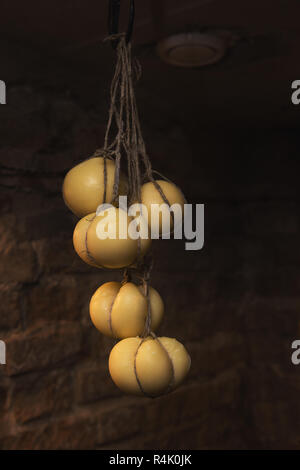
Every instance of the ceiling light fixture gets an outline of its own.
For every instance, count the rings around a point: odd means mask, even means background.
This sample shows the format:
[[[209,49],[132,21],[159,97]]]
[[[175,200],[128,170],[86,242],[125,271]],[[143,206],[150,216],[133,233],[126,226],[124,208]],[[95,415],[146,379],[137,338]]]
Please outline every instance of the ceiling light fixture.
[[[234,39],[231,33],[222,31],[223,32],[207,32],[203,33],[199,32],[192,32],[176,34],[168,37],[160,41],[157,46],[157,53],[162,60],[169,64],[180,67],[201,67],[215,63],[221,60],[225,55],[228,49],[232,44]]]

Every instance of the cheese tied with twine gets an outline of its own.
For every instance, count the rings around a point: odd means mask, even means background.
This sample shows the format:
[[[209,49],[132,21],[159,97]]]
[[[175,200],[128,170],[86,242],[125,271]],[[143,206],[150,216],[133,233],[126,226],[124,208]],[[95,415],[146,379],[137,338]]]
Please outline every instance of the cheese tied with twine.
[[[151,242],[149,227],[160,234],[164,234],[162,219],[159,214],[153,227],[150,217],[152,206],[156,204],[165,204],[164,211],[169,224],[169,232],[176,227],[176,215],[169,208],[176,203],[182,212],[185,201],[183,194],[178,187],[161,175],[161,179],[155,179],[150,159],[147,153],[141,129],[134,89],[134,81],[140,77],[140,64],[131,56],[131,44],[127,42],[124,34],[108,37],[106,41],[115,41],[117,56],[116,64],[110,90],[110,107],[103,148],[96,150],[93,157],[77,165],[69,171],[65,178],[63,186],[63,195],[65,203],[78,217],[82,217],[74,228],[73,241],[75,250],[83,261],[93,266],[109,269],[124,269],[122,283],[115,282],[107,283],[97,289],[90,302],[90,314],[93,324],[104,334],[122,339],[112,348],[109,359],[109,369],[112,379],[118,387],[126,393],[154,397],[167,393],[177,387],[184,379],[190,367],[190,357],[183,345],[174,338],[157,337],[153,331],[158,327],[163,315],[163,303],[157,291],[150,287],[150,274],[152,267],[152,258],[149,253]],[[147,239],[139,229],[137,239],[128,234],[133,222],[138,223],[121,207],[117,207],[117,195],[127,195],[129,206],[134,203],[143,203],[149,212],[146,227]],[[131,281],[134,276],[143,281],[142,287],[138,287]],[[128,181],[123,175],[121,170],[125,157]],[[113,204],[108,208],[98,207],[106,203]],[[107,237],[101,235],[105,232],[109,233]],[[106,216],[116,215],[114,219]],[[144,219],[142,215],[139,227]]]
[[[99,267],[92,259],[89,255],[87,251],[86,244],[86,236],[88,228],[91,222],[95,216],[95,213],[91,213],[84,217],[78,221],[73,232],[73,245],[76,252],[81,259],[86,263],[94,267]]]
[[[188,372],[191,364],[190,357],[183,345],[174,338],[148,336],[144,339],[138,337],[123,339],[115,345],[110,354],[109,361],[109,371],[112,379],[117,386],[126,393],[130,394],[154,397],[161,395],[170,391],[177,387],[184,379]]]
[[[126,282],[123,284],[119,282],[107,282],[98,288],[93,295],[90,302],[89,308],[91,320],[96,328],[105,335],[116,338],[124,338],[138,336],[143,334],[145,330],[148,311],[148,303],[143,286],[138,286],[131,282]],[[151,312],[151,330],[155,332],[161,323],[164,312],[164,306],[162,298],[154,288],[150,287],[149,292],[149,296]]]
[[[141,189],[141,196],[142,204],[146,207],[148,214],[148,224],[153,233],[157,233],[160,235],[170,233],[177,224],[182,224],[182,220],[184,212],[185,197],[179,188],[174,184],[168,181],[162,180],[156,180],[153,182],[148,182],[143,185]],[[170,211],[170,207],[174,205],[176,205],[173,212]],[[163,228],[163,220],[167,221],[167,226]]]
[[[109,203],[113,202],[114,196],[113,192],[114,184],[114,179],[116,168],[115,162],[109,158],[99,157],[95,157],[86,160],[80,163],[71,169],[64,178],[63,187],[63,196],[65,203],[73,213],[79,217],[82,217],[95,211],[99,205],[106,202]],[[128,190],[127,185],[127,178],[121,173],[118,191],[118,195],[126,195]]]
[[[127,212],[122,209],[111,206],[97,213],[90,214],[79,221],[74,229],[73,238],[74,249],[82,260],[93,266],[101,267],[109,269],[119,269],[133,265],[139,261],[148,251],[151,245],[151,238],[140,238],[134,239],[129,236],[128,233],[130,223],[134,223],[133,217],[128,216]],[[107,238],[100,238],[106,234]]]

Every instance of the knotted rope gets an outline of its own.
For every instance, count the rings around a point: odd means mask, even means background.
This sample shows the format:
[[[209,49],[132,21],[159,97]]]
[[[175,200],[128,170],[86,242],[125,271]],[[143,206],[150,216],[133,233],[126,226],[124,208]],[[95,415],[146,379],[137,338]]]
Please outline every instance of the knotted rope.
[[[119,191],[121,161],[124,155],[127,161],[128,183],[128,204],[141,203],[141,186],[146,181],[152,181],[165,203],[170,206],[169,202],[162,189],[153,176],[155,172],[152,168],[143,138],[134,89],[135,82],[141,77],[141,66],[137,59],[133,58],[131,43],[127,43],[125,32],[108,36],[104,41],[116,43],[116,63],[110,89],[110,104],[103,148],[96,150],[93,156],[102,156],[104,160],[104,187],[103,202],[106,202],[107,188],[107,177],[106,158],[114,159],[115,167],[112,203],[116,201]],[[141,260],[141,238],[138,237],[138,254],[134,273],[139,277],[140,272],[142,276],[142,282],[148,305],[144,331],[142,337],[142,342],[151,333],[151,308],[149,295],[150,277],[152,266],[152,260],[151,255],[145,259]],[[132,265],[124,271],[123,283],[130,278],[129,271]]]
[[[93,156],[101,155],[105,158],[113,158],[115,162],[115,172],[113,192],[113,203],[118,195],[120,176],[121,156],[126,155],[127,163],[129,190],[129,203],[141,202],[141,185],[146,180],[151,181],[159,192],[164,202],[170,206],[169,202],[161,188],[152,174],[157,173],[152,168],[143,137],[141,127],[135,95],[134,86],[135,82],[139,80],[141,76],[141,66],[138,60],[132,57],[132,50],[131,43],[126,43],[126,36],[124,32],[119,34],[111,35],[104,39],[104,42],[113,42],[118,40],[116,51],[117,56],[115,68],[110,89],[110,103],[107,126],[104,139],[104,145],[102,149],[97,149]],[[115,126],[116,132],[112,138],[113,126]],[[160,175],[163,178],[167,180],[164,176]]]
[[[138,61],[132,57],[131,43],[126,41],[126,34],[112,34],[103,41],[117,43],[116,51],[117,55],[115,69],[110,88],[110,103],[107,126],[104,141],[103,149],[97,149],[93,156],[102,156],[104,160],[104,185],[103,202],[106,202],[107,188],[107,175],[106,158],[114,159],[115,167],[112,203],[116,201],[119,191],[121,160],[124,155],[127,161],[128,183],[128,204],[141,203],[141,186],[146,181],[152,182],[161,196],[165,204],[171,206],[162,189],[153,176],[155,172],[152,168],[147,152],[141,129],[134,89],[134,83],[141,77],[141,67]],[[158,342],[169,358],[172,375],[166,393],[170,390],[174,381],[174,367],[171,359],[166,349],[161,342],[151,330],[150,277],[153,263],[151,253],[141,259],[141,238],[138,237],[138,254],[134,272],[135,276],[141,279],[145,296],[147,300],[147,312],[144,330],[141,336],[141,340],[136,352],[134,360],[134,370],[137,382],[142,393],[148,397],[152,396],[144,391],[136,369],[136,360],[139,349],[145,340],[150,336]],[[122,285],[131,281],[132,273],[132,265],[124,269]],[[110,320],[110,326],[113,334],[112,324]],[[168,180],[161,175],[163,179]]]

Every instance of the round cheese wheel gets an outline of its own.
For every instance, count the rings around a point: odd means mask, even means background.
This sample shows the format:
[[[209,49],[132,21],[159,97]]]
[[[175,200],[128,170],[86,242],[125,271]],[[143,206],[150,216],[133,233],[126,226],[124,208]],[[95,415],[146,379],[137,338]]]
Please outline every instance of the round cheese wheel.
[[[73,237],[73,241],[74,249],[83,261],[93,266],[113,269],[117,269],[129,266],[136,266],[137,262],[143,258],[150,248],[151,244],[151,239],[142,238],[138,239],[131,238],[129,228],[131,223],[134,223],[134,219],[128,216],[126,211],[111,206],[102,210],[99,214],[93,213],[89,214],[78,222],[74,230]]]
[[[91,222],[87,230],[86,244],[88,252],[91,256],[93,261],[97,264],[106,268],[117,269],[129,266],[144,256],[146,252],[150,249],[151,243],[151,239],[133,239],[129,234],[130,223],[134,223],[134,219],[128,216],[127,212],[120,208],[110,206],[99,213]]]
[[[157,183],[164,194],[169,204],[167,204],[153,182],[149,182],[144,184],[141,189],[141,196],[142,202],[147,210],[148,223],[152,233],[159,235],[168,235],[174,228],[174,221],[176,226],[182,224],[183,219],[185,199],[180,189],[172,183],[162,180],[157,180]],[[173,204],[177,204],[174,206],[173,217],[170,210],[170,208]]]
[[[64,179],[62,192],[65,203],[72,212],[79,217],[82,217],[96,211],[97,207],[103,203],[110,203],[112,200],[115,169],[115,164],[113,160],[106,158],[106,171],[107,175],[106,190],[106,196],[104,201],[104,157],[95,157],[86,160],[73,167],[67,174]],[[127,182],[125,177],[122,173],[120,176],[119,195],[127,195]]]
[[[165,393],[178,386],[183,380],[187,374],[191,363],[189,355],[183,345],[173,338],[156,338],[148,337],[144,341],[139,337],[123,339],[115,345],[110,354],[109,361],[109,369],[112,379],[117,386],[126,393],[139,395],[158,396]]]
[[[118,282],[107,282],[98,288],[91,298],[89,309],[92,322],[99,331],[108,336],[119,338],[124,338],[142,335],[144,331],[148,310],[148,303],[142,286],[136,286],[133,282],[128,282],[123,285]],[[149,291],[149,295],[151,310],[151,330],[156,331],[162,320],[164,308],[163,302],[160,295],[154,288],[150,287]]]

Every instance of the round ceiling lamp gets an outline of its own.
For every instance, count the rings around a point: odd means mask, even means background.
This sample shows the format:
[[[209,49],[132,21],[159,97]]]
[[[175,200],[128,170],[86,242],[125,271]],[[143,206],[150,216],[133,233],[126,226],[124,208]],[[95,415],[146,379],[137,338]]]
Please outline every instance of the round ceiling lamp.
[[[222,59],[226,53],[230,43],[227,35],[218,35],[209,33],[191,32],[189,33],[181,33],[170,36],[160,41],[157,46],[157,52],[160,58],[168,64],[180,67],[201,67],[215,63]]]

